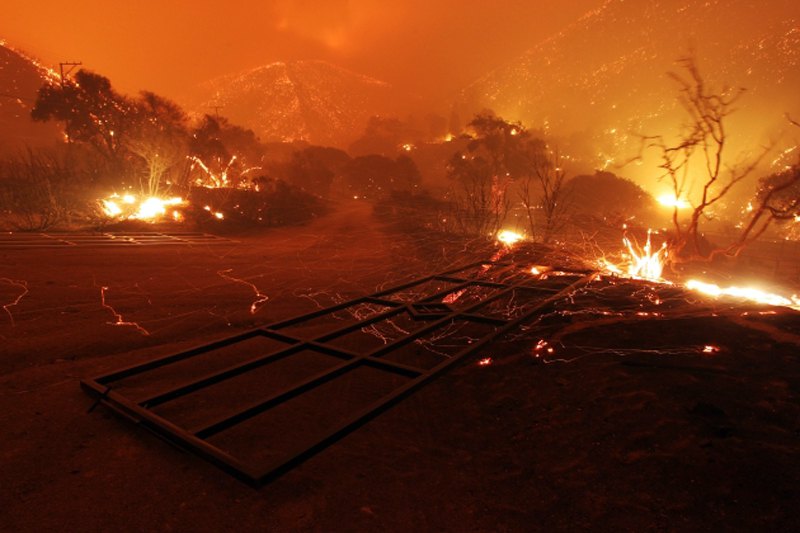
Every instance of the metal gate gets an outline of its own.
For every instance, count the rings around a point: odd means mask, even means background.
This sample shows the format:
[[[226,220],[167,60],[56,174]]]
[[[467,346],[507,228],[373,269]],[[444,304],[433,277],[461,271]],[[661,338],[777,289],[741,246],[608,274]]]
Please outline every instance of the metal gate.
[[[104,404],[174,444],[194,452],[244,482],[257,487],[269,482],[380,414],[469,355],[476,353],[494,340],[528,321],[594,278],[591,272],[553,272],[548,275],[532,275],[530,270],[512,263],[482,262],[421,279],[228,338],[80,382],[85,391]]]

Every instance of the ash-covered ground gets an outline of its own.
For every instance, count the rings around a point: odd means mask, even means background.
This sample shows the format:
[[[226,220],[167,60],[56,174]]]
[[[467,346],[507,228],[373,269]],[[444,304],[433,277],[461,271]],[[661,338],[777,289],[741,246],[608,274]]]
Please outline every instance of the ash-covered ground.
[[[0,250],[4,276],[20,283],[0,283],[0,427],[2,531],[106,531],[122,524],[124,530],[429,531],[620,530],[796,530],[800,460],[800,358],[800,314],[790,310],[707,300],[673,287],[634,281],[600,280],[563,301],[510,336],[501,339],[374,420],[262,489],[253,490],[193,455],[182,452],[101,407],[87,414],[93,401],[80,390],[78,381],[430,274],[487,257],[491,250],[406,235],[372,217],[370,205],[354,202],[307,226],[227,237],[236,241],[214,245]],[[335,393],[346,398],[352,391],[345,386]]]

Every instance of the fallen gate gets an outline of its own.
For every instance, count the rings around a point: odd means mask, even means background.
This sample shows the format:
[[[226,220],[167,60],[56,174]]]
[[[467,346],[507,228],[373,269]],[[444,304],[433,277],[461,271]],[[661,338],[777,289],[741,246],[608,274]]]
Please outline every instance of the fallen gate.
[[[557,272],[547,276],[532,276],[529,270],[510,263],[482,262],[427,277],[199,347],[80,382],[83,389],[100,402],[178,446],[194,452],[244,482],[257,487],[271,481],[375,417],[468,356],[521,325],[593,279],[591,272]]]

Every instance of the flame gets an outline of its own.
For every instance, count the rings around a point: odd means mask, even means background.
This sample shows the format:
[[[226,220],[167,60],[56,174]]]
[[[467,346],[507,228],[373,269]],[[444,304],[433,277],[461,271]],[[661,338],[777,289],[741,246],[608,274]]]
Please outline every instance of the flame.
[[[535,265],[530,268],[530,272],[532,275],[539,276],[547,273],[551,271],[552,267],[540,265]]]
[[[452,304],[456,302],[466,291],[466,289],[461,289],[451,293],[447,295],[442,299],[442,303],[447,304]]]
[[[103,212],[109,217],[113,218],[117,217],[122,214],[122,210],[119,206],[117,202],[111,199],[102,199],[101,203],[103,207]]]
[[[182,206],[186,203],[181,197],[161,198],[153,196],[147,197],[138,202],[136,195],[126,194],[121,197],[115,193],[109,197],[100,200],[101,209],[106,216],[110,218],[123,219],[133,219],[150,221],[154,221],[166,215],[168,207]],[[177,220],[183,217],[177,210],[173,210],[171,216]]]
[[[630,257],[630,262],[627,268],[627,275],[632,278],[639,279],[644,279],[654,281],[663,281],[662,275],[663,271],[664,263],[668,254],[666,243],[662,243],[662,246],[654,252],[652,251],[651,236],[652,231],[648,230],[647,239],[646,243],[643,249],[637,250],[638,247],[633,244],[631,240],[626,237],[622,238]]]
[[[623,259],[619,264],[613,263],[604,258],[600,260],[600,265],[603,271],[614,276],[645,280],[663,283],[668,283],[662,276],[665,262],[668,255],[668,251],[666,242],[653,252],[651,235],[652,231],[648,229],[646,245],[641,249],[625,235],[623,239],[623,243],[626,249]]]
[[[232,166],[238,159],[238,155],[233,155],[219,175],[212,171],[208,165],[198,157],[194,156],[186,156],[192,163],[192,169],[197,165],[205,174],[205,179],[199,178],[195,181],[195,185],[208,188],[220,188],[229,186],[229,180],[228,173]],[[260,169],[260,167],[253,167],[244,171],[242,175],[254,169]]]
[[[774,306],[782,306],[800,310],[800,299],[795,295],[787,297],[750,287],[739,287],[735,286],[727,287],[721,287],[715,284],[703,282],[698,280],[692,279],[687,282],[685,286],[689,289],[714,298],[725,297],[730,297],[750,301],[756,303]]]
[[[524,239],[524,236],[516,232],[509,230],[503,230],[498,233],[496,237],[498,241],[509,247]]]
[[[691,205],[688,201],[684,199],[678,198],[674,195],[670,194],[666,194],[658,197],[657,201],[662,205],[668,207],[680,209],[687,209],[691,207]]]

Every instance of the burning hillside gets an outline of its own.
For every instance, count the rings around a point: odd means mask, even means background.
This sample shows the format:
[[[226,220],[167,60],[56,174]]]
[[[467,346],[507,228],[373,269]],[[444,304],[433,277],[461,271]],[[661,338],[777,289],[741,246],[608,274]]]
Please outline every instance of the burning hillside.
[[[645,2],[609,0],[577,22],[464,89],[461,104],[474,111],[489,107],[508,119],[520,120],[534,128],[570,139],[570,151],[583,157],[588,168],[613,168],[640,154],[640,135],[662,135],[678,126],[674,84],[666,73],[677,70],[674,60],[694,51],[701,66],[715,84],[747,88],[747,94],[730,129],[736,136],[732,151],[753,153],[755,146],[777,139],[776,132],[787,127],[784,114],[798,112],[795,88],[800,84],[800,15],[794,0],[771,1],[767,10],[761,2],[730,0],[664,0]],[[653,177],[645,166],[627,166],[626,172],[660,194],[664,192],[648,186]]]
[[[4,6],[18,39],[75,59],[59,75],[0,45],[0,92],[34,92],[32,99],[6,98],[0,117],[11,116],[23,143],[29,126],[38,122],[61,132],[58,144],[0,156],[0,531],[95,530],[454,531],[693,530],[798,531],[800,380],[800,205],[799,11],[795,0],[575,0],[564,2],[283,2],[181,5],[144,0],[122,6],[96,1]],[[419,108],[530,45],[542,43],[468,87],[448,118]],[[192,110],[138,85],[180,93],[199,80],[250,65],[266,65],[205,83]],[[409,114],[396,87],[425,92]]]
[[[30,112],[35,101],[37,92],[44,83],[54,81],[58,75],[51,70],[47,69],[35,61],[10,47],[0,39],[0,154],[7,155],[28,147],[53,146],[61,136],[56,126],[37,124],[30,120]]]

